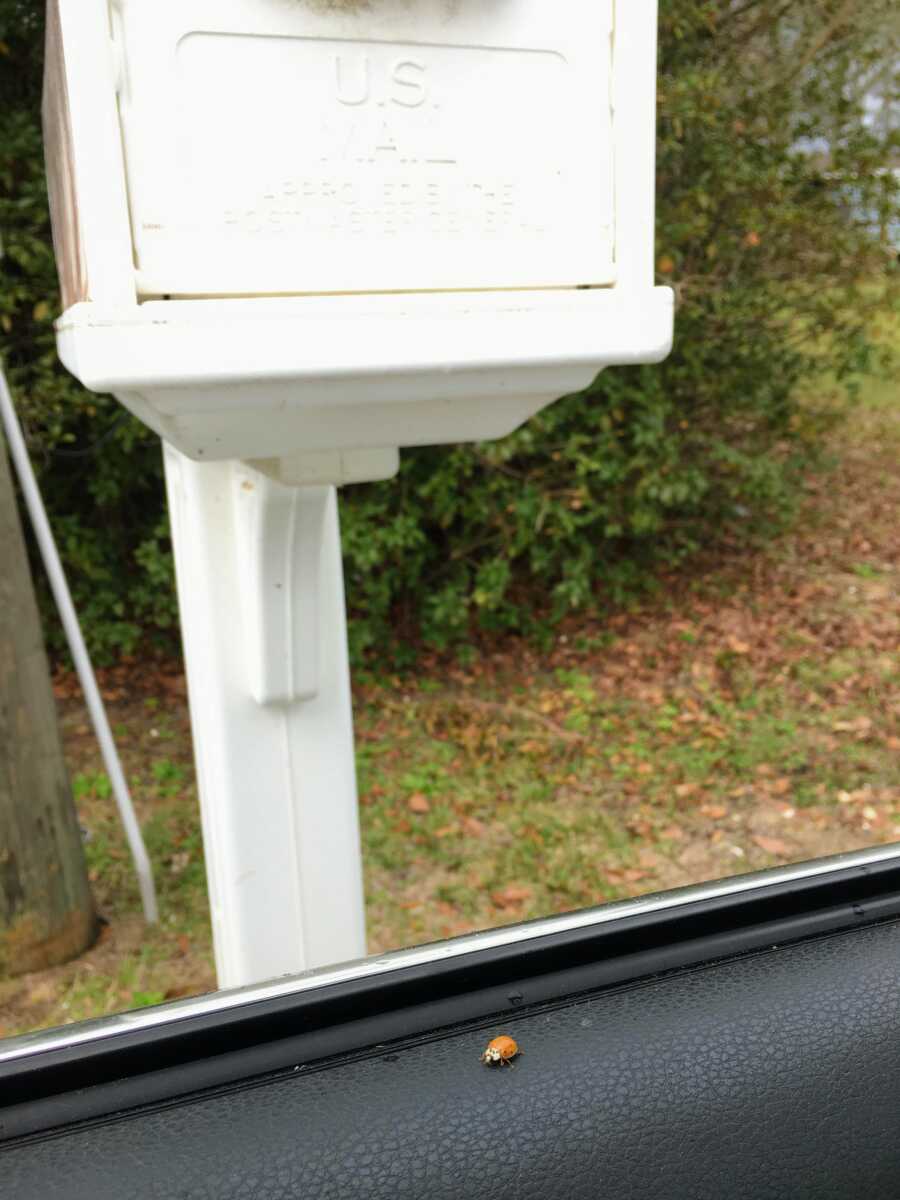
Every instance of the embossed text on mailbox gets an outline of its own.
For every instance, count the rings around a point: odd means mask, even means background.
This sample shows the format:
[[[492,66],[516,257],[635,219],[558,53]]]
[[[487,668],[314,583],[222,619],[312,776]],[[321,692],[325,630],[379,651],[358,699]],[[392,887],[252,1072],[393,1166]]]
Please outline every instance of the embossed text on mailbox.
[[[613,221],[611,151],[596,153],[609,129],[608,74],[601,64],[591,85],[598,107],[585,113],[585,81],[558,50],[195,32],[180,39],[175,56],[176,160],[171,193],[136,214],[139,267],[146,278],[174,279],[205,237],[237,269],[260,278],[260,292],[376,291],[565,286],[612,281]],[[592,146],[585,147],[579,120],[590,122]]]

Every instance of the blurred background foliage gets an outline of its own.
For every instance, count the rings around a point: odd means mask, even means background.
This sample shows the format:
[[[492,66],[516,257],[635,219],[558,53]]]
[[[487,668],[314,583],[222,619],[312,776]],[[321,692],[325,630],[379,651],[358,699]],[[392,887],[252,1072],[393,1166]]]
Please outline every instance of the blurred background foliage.
[[[800,473],[813,460],[827,425],[852,413],[852,382],[867,372],[888,370],[877,336],[878,316],[896,306],[899,139],[896,126],[900,17],[894,0],[868,0],[862,21],[855,0],[661,0],[658,171],[657,278],[677,290],[676,350],[662,366],[609,369],[586,392],[563,399],[501,443],[406,451],[399,480],[345,490],[342,513],[353,648],[357,660],[400,661],[420,644],[465,646],[479,632],[515,630],[538,636],[567,612],[620,600],[653,583],[661,568],[721,543],[765,537],[790,516]],[[93,652],[108,660],[158,641],[170,646],[177,620],[158,442],[112,400],[85,392],[57,363],[52,331],[59,304],[47,212],[40,130],[43,6],[39,0],[0,0],[0,346]]]

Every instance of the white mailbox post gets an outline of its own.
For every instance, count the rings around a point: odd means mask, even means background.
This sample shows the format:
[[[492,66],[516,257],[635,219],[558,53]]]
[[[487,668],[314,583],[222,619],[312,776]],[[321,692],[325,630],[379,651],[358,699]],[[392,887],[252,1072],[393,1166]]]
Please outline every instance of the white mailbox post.
[[[88,388],[111,392],[164,439],[219,983],[240,984],[364,954],[364,924],[336,485],[391,477],[400,447],[501,437],[562,394],[582,388],[606,365],[660,360],[672,342],[672,294],[653,285],[656,0],[49,0],[45,121],[54,234],[65,308],[57,327],[61,359]]]

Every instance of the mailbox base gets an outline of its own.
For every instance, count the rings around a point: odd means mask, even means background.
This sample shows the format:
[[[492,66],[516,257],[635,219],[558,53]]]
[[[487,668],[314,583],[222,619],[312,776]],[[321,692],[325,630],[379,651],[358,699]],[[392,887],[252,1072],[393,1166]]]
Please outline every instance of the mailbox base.
[[[386,477],[391,464],[383,454],[399,447],[492,439],[506,435],[559,396],[585,388],[604,366],[661,361],[671,348],[674,298],[669,288],[615,288],[563,290],[205,300],[155,301],[105,312],[96,304],[76,304],[59,318],[58,341],[62,360],[92,391],[110,391],[168,442],[195,461],[261,460],[338,451],[381,451],[371,462],[342,463],[334,477],[323,479],[321,459],[310,481],[339,483]]]
[[[335,489],[328,487],[289,488],[239,463],[196,464],[167,446],[165,460],[189,689],[218,984],[233,987],[365,954],[364,914],[340,543]]]

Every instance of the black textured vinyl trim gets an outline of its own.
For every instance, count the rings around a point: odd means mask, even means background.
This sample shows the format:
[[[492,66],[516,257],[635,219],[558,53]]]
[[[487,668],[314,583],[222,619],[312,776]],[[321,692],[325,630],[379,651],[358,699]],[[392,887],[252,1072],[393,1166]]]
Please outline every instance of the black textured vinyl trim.
[[[459,1024],[512,1014],[557,998],[613,987],[658,974],[900,916],[900,865],[892,859],[622,918],[465,955],[175,1021],[147,1030],[126,1031],[96,1042],[64,1047],[0,1064],[0,1142],[203,1091],[421,1035]]]
[[[896,1200],[900,1193],[900,922],[892,921],[802,941],[574,997],[556,996],[552,1002],[490,1022],[476,1022],[252,1081],[13,1143],[0,1150],[2,1193],[20,1200],[429,1200]],[[516,1037],[522,1052],[512,1069],[485,1067],[479,1059],[486,1040],[500,1032]]]

